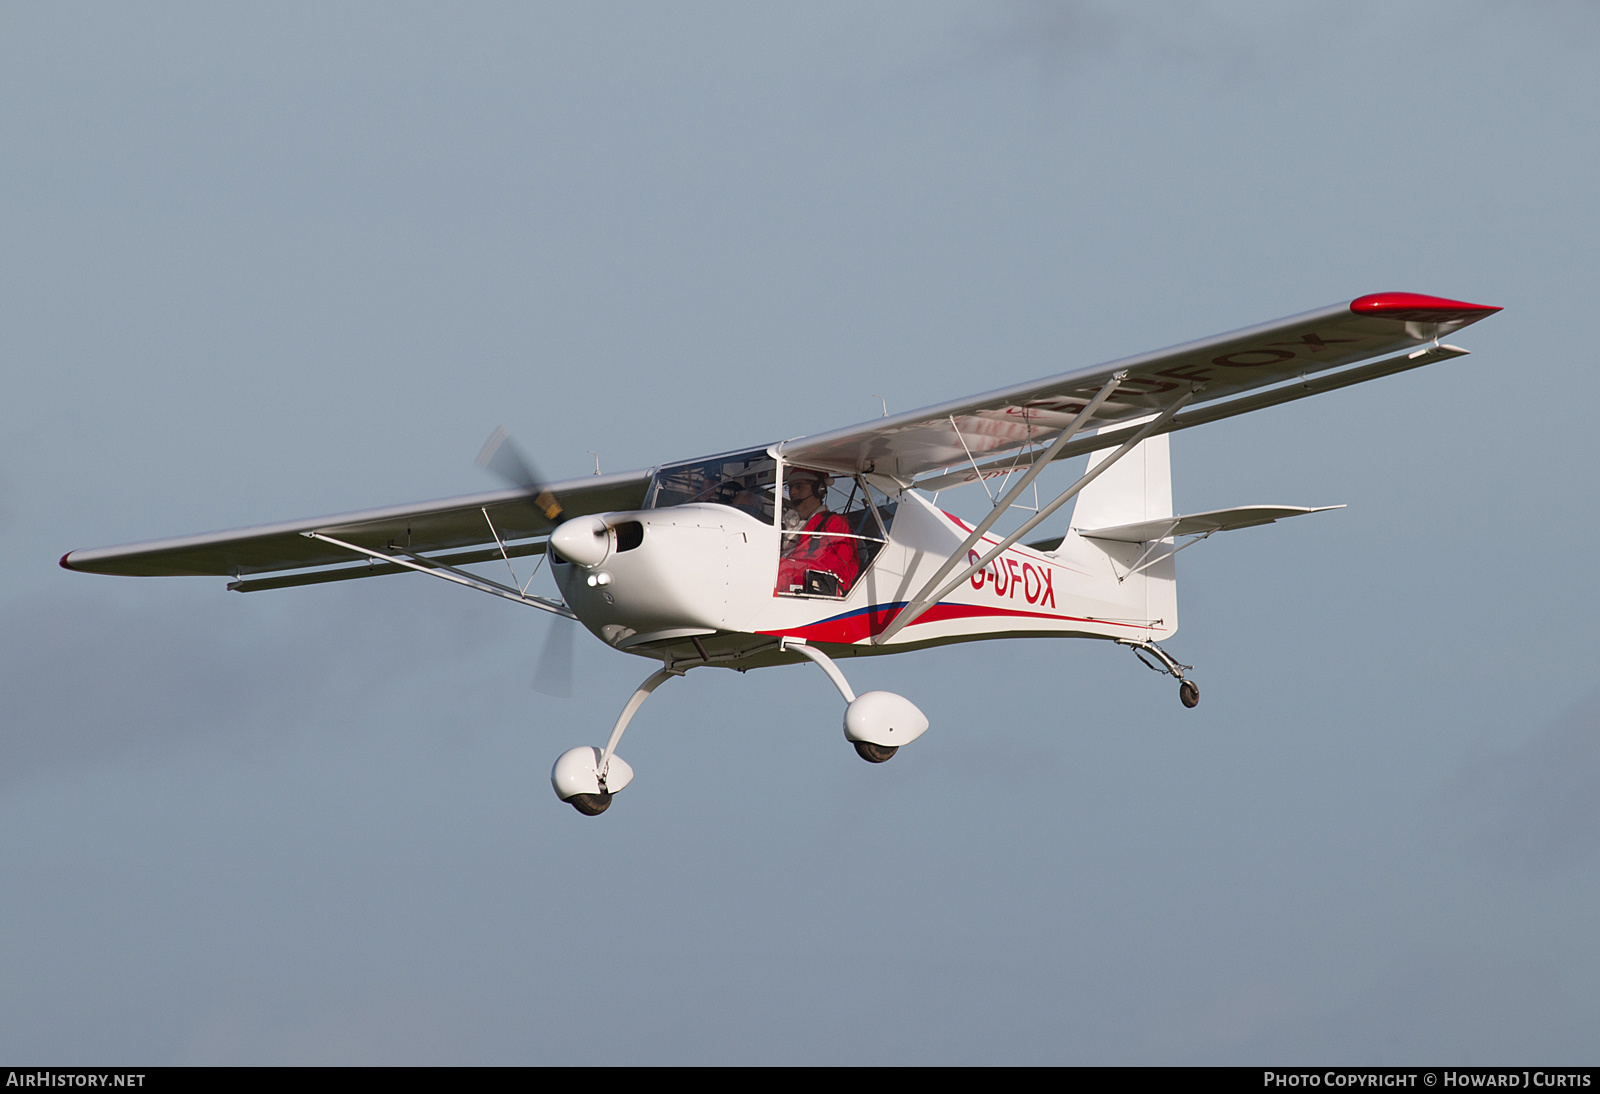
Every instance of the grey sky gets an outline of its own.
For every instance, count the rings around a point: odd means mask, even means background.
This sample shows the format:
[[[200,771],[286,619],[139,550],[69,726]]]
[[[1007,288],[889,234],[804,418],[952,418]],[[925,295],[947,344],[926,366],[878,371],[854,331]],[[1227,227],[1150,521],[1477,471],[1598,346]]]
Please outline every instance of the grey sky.
[[[1600,830],[1593,554],[1596,372],[1584,339],[1596,285],[1600,10],[1593,4],[1107,4],[103,6],[0,6],[0,343],[9,384],[0,409],[0,1058],[47,1062],[1586,1062],[1600,1021]],[[235,596],[215,580],[129,581],[59,571],[63,550],[467,492],[489,485],[471,458],[501,421],[555,475],[626,468],[814,431],[919,405],[1393,288],[1506,306],[1460,337],[1471,357],[1175,437],[1177,505],[1350,503],[1347,510],[1218,538],[1181,559],[1179,657],[1196,665],[1206,698],[1194,712],[1123,652],[1085,643],[994,642],[860,664],[853,682],[903,692],[932,716],[931,732],[885,767],[862,765],[841,740],[837,699],[819,672],[695,673],[658,691],[626,738],[637,781],[598,822],[556,803],[546,773],[562,749],[600,740],[647,664],[580,641],[574,699],[548,699],[531,688],[544,618],[415,577]],[[972,487],[940,502],[979,513]]]

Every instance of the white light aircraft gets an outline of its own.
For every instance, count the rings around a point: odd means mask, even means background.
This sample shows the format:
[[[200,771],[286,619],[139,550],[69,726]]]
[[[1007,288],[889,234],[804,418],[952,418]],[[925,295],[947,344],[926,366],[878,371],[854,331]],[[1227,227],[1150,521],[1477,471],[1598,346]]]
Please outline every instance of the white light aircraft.
[[[813,661],[845,699],[844,734],[864,760],[880,764],[929,728],[916,705],[893,692],[854,693],[837,661],[956,642],[1019,637],[1070,637],[1115,641],[1178,682],[1182,704],[1195,707],[1200,691],[1184,666],[1159,645],[1177,631],[1175,554],[1219,532],[1260,525],[1322,509],[1264,504],[1182,515],[1172,512],[1168,433],[1465,355],[1440,339],[1501,309],[1415,294],[1377,293],[1243,330],[806,437],[637,471],[544,483],[499,430],[479,461],[516,484],[498,492],[131,545],[68,552],[60,564],[70,570],[119,575],[222,575],[243,592],[416,571],[577,621],[610,646],[660,663],[625,704],[605,746],[571,748],[556,761],[551,777],[557,796],[588,816],[603,812],[634,775],[615,750],[630,720],[657,686],[702,665],[740,670]],[[927,496],[965,483],[994,481],[993,507],[973,526],[943,511]],[[1086,473],[1048,502],[1024,505],[1024,495],[1050,462],[1089,453]],[[510,566],[513,558],[545,554],[563,601],[532,595]],[[1076,497],[1066,534],[1028,541],[1029,533]],[[1005,536],[991,530],[1013,507],[1033,513]],[[512,573],[509,584],[463,568],[503,562]]]

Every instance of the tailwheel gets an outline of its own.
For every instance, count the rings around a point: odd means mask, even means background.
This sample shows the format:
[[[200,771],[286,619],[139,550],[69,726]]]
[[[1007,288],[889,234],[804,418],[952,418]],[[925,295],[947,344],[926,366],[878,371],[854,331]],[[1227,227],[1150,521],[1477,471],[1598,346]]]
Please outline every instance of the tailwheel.
[[[1186,671],[1193,671],[1193,666],[1180,663],[1152,640],[1117,639],[1117,644],[1131,648],[1138,659],[1148,668],[1171,676],[1179,681],[1179,697],[1184,707],[1192,709],[1198,705],[1200,696],[1198,685],[1185,675]],[[1145,654],[1155,657],[1157,663],[1153,663]]]
[[[892,758],[898,750],[898,746],[884,746],[871,743],[866,741],[857,740],[851,742],[860,757],[870,763],[876,764],[885,762]]]

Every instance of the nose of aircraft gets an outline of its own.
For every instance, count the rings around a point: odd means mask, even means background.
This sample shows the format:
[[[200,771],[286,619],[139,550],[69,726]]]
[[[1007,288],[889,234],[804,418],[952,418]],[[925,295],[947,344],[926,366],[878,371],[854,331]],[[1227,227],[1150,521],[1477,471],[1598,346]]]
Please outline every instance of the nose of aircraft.
[[[549,544],[562,557],[580,566],[591,567],[599,565],[609,554],[611,545],[609,529],[603,520],[596,516],[583,516],[566,521],[554,529],[549,538]]]

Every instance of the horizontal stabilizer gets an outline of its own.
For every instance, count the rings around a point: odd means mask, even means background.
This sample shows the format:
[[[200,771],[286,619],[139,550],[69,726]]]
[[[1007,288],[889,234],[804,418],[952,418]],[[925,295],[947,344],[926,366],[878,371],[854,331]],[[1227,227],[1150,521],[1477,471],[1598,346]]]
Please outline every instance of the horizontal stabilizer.
[[[1257,506],[1238,507],[1095,529],[1079,529],[1079,534],[1086,538],[1132,543],[1142,543],[1174,536],[1198,535],[1268,524],[1288,517],[1343,508],[1339,505],[1322,507]]]

